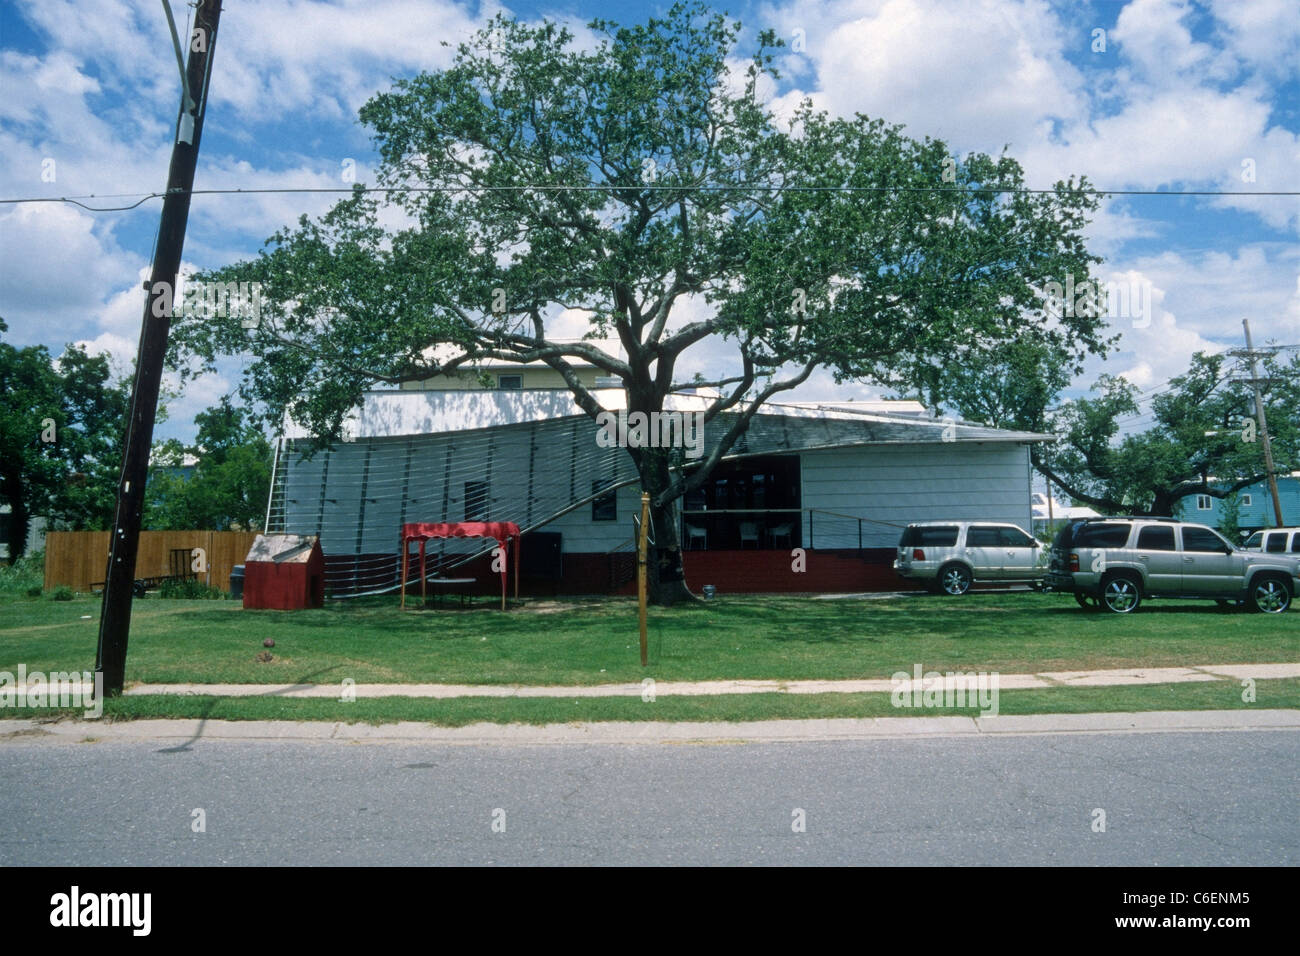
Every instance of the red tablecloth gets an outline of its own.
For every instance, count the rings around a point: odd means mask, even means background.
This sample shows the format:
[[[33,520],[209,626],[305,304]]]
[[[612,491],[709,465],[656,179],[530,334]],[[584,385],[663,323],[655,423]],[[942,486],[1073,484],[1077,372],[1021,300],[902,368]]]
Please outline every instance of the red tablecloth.
[[[425,556],[426,542],[431,539],[448,538],[489,538],[497,540],[505,553],[509,552],[511,538],[515,541],[514,555],[515,561],[515,597],[518,598],[519,559],[521,531],[517,524],[510,522],[453,522],[449,523],[406,523],[402,525],[401,537],[402,571],[402,603],[404,607],[405,585],[407,570],[407,552],[410,541],[417,541],[419,545],[421,580],[423,595],[425,582]],[[504,610],[506,597],[507,561],[503,561],[501,573],[502,606]]]

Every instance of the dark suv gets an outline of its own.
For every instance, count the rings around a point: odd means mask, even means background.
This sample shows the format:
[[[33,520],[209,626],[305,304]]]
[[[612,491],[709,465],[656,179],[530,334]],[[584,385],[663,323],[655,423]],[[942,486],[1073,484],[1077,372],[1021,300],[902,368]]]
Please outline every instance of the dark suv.
[[[1147,517],[1092,518],[1067,524],[1054,538],[1044,589],[1071,592],[1082,607],[1094,602],[1114,613],[1132,613],[1146,597],[1212,598],[1224,606],[1242,602],[1254,610],[1269,613],[1286,612],[1300,584],[1300,555],[1255,552],[1239,549],[1209,527],[1167,519]]]

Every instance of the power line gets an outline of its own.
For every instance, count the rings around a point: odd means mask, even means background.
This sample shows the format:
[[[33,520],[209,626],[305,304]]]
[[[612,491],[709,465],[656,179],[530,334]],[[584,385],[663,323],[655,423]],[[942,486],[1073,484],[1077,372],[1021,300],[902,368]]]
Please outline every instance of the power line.
[[[867,186],[790,186],[763,184],[708,185],[579,185],[526,184],[490,186],[313,187],[234,188],[190,190],[189,196],[211,195],[402,193],[474,193],[523,191],[552,192],[662,191],[675,192],[774,192],[919,193],[958,192],[970,195],[1055,194],[1061,191],[1054,188],[917,186],[901,185]],[[165,198],[167,192],[154,192],[54,197],[31,197],[0,199],[0,204],[67,203],[95,212],[129,211],[152,199]],[[1222,196],[1300,197],[1300,191],[1168,190],[1107,190],[1088,188],[1084,189],[1067,189],[1063,192],[1102,197],[1121,196],[1150,196],[1173,197]],[[89,206],[80,200],[136,197],[136,201],[127,205],[104,207]]]

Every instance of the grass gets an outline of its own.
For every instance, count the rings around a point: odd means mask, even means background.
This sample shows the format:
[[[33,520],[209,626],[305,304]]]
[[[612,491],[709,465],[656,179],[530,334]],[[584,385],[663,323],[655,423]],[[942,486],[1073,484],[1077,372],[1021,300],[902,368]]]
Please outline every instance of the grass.
[[[429,611],[398,611],[394,597],[331,603],[323,609],[297,612],[244,611],[238,602],[147,598],[135,601],[127,670],[128,682],[271,683],[405,682],[579,684],[656,680],[886,678],[920,663],[928,670],[994,670],[1005,673],[1121,667],[1300,661],[1300,611],[1273,617],[1218,607],[1211,602],[1148,602],[1131,618],[1078,609],[1070,596],[991,592],[952,599],[924,595],[887,599],[825,600],[786,596],[721,596],[703,605],[649,612],[650,667],[639,667],[635,601],[621,598],[527,602],[504,613],[488,600],[462,611],[451,603]],[[87,670],[94,665],[100,598],[83,595],[61,603],[13,592],[0,594],[0,670]],[[267,637],[275,639],[271,663],[255,660]],[[281,701],[310,708],[312,701]]]
[[[418,699],[414,698],[361,699],[347,704],[328,699],[290,699],[276,696],[234,697],[143,695],[109,699],[105,705],[105,719],[307,720],[378,724],[408,720],[447,726],[462,726],[479,722],[541,724],[602,721],[747,721],[784,719],[890,717],[976,716],[977,709],[935,708],[893,708],[888,693],[798,695],[775,693],[705,697],[660,697],[649,703],[637,698]],[[999,697],[999,712],[1004,715],[1020,714],[1300,708],[1300,679],[1257,680],[1255,702],[1243,703],[1241,685],[1234,681],[1119,687],[1072,688],[1002,691]],[[40,717],[80,716],[84,708],[39,712]],[[5,708],[0,716],[31,719],[38,712]]]

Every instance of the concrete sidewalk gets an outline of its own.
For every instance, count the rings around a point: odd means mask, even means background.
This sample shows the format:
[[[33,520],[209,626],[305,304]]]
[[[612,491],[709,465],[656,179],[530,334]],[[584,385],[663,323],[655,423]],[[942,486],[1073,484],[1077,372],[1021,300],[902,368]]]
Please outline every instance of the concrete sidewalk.
[[[1138,668],[997,675],[999,690],[1010,690],[1061,687],[1134,686],[1138,685],[1300,677],[1300,663],[1271,663],[1263,664],[1210,665],[1167,668]],[[890,679],[840,680],[726,680],[691,682],[653,681],[654,697],[779,693],[798,694],[849,693],[878,693],[973,686],[973,678],[924,679],[910,680],[896,684]],[[578,698],[639,697],[649,688],[641,683],[600,684],[581,686],[422,684],[357,684],[349,688],[357,699],[392,697],[431,698]],[[341,698],[344,688],[341,682],[330,684],[137,684],[124,690],[127,695],[276,696],[295,698]]]
[[[175,741],[182,750],[197,741],[310,741],[324,743],[427,743],[445,745],[513,744],[518,745],[615,744],[673,745],[765,743],[903,738],[1016,736],[1054,734],[1107,734],[1260,731],[1300,731],[1300,710],[1244,710],[1236,711],[1179,711],[1128,713],[1023,715],[988,717],[906,717],[754,721],[750,722],[631,722],[617,721],[537,725],[480,723],[456,728],[409,721],[379,725],[303,721],[137,720],[128,721],[36,720],[0,720],[0,747],[90,742]]]

